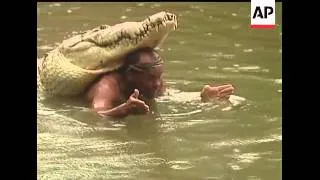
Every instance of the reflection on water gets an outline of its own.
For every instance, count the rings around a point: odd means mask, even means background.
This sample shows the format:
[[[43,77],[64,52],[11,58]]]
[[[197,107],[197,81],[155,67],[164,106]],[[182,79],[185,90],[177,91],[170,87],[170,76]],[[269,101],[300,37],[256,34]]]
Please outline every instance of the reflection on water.
[[[170,88],[167,96],[157,99],[157,112],[147,116],[130,116],[121,121],[116,119],[104,119],[91,112],[87,107],[87,103],[78,99],[54,99],[46,100],[38,93],[38,116],[37,120],[38,144],[38,179],[224,179],[281,179],[281,144],[282,140],[281,129],[281,92],[282,88],[281,65],[281,4],[277,4],[277,13],[276,22],[278,26],[275,30],[249,29],[250,19],[250,3],[244,3],[133,3],[39,3],[37,8],[38,22],[37,29],[38,57],[57,46],[65,38],[82,31],[104,24],[114,24],[119,22],[140,20],[146,16],[164,10],[176,13],[179,18],[179,29],[171,34],[159,50],[165,61],[165,77]],[[236,95],[231,97],[230,104],[199,103],[199,92],[203,85],[208,84],[232,83],[236,88]]]

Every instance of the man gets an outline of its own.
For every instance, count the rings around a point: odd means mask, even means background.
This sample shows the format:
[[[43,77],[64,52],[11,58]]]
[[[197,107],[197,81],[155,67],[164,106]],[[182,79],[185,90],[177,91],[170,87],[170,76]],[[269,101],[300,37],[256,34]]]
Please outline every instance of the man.
[[[102,76],[100,79],[91,86],[87,93],[88,100],[91,102],[91,107],[94,111],[103,116],[122,117],[132,114],[140,113],[144,114],[149,113],[151,100],[162,95],[165,91],[165,86],[163,80],[163,62],[158,53],[151,48],[142,48],[130,54],[126,57],[124,66],[120,69]],[[234,87],[228,83],[227,85],[217,86],[213,86],[205,85],[200,93],[201,101],[205,102],[216,99],[228,100],[230,96],[234,91]]]

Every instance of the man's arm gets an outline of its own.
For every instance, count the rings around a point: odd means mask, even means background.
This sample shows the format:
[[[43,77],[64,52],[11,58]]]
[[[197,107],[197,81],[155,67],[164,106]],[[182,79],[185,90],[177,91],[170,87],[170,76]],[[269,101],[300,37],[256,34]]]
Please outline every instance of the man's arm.
[[[119,117],[123,117],[128,115],[130,111],[130,108],[127,103],[122,103],[121,105],[114,107],[113,107],[112,103],[109,102],[108,99],[102,99],[105,97],[101,96],[98,96],[93,99],[92,106],[93,111],[97,112],[99,115],[104,116]]]
[[[146,103],[138,99],[139,93],[140,92],[136,89],[126,102],[123,103],[118,106],[114,107],[112,101],[110,101],[110,96],[109,99],[107,93],[103,93],[109,91],[104,91],[93,100],[93,110],[97,112],[99,114],[103,116],[122,117],[129,115],[134,108],[142,110],[145,113],[149,112],[149,106],[145,104]]]
[[[92,110],[103,116],[110,116],[117,117],[126,116],[129,112],[129,106],[124,103],[116,107],[114,107],[114,103],[117,98],[119,98],[119,92],[115,91],[119,91],[117,87],[112,87],[110,80],[110,79],[106,78],[102,78],[91,90],[90,94],[92,98],[91,106]]]
[[[149,112],[149,107],[142,101],[138,99],[139,91],[135,90],[128,100],[117,106],[116,107],[114,102],[118,102],[121,96],[121,93],[117,83],[111,76],[102,77],[89,91],[88,94],[89,99],[91,99],[91,106],[92,110],[103,116],[122,117],[126,116],[131,113],[131,110],[135,108],[140,109],[144,112]]]

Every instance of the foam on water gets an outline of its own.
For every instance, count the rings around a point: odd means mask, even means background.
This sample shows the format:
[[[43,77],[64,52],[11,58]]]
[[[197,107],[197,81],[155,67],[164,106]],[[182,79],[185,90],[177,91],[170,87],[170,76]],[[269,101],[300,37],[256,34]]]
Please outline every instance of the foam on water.
[[[269,136],[268,136],[261,139],[250,138],[248,139],[236,139],[225,141],[218,142],[212,143],[211,142],[210,147],[215,148],[213,149],[218,149],[237,146],[244,146],[252,144],[266,143],[273,142],[280,142],[282,139],[282,135],[274,134]]]
[[[253,52],[253,49],[244,49],[243,52],[248,53]]]

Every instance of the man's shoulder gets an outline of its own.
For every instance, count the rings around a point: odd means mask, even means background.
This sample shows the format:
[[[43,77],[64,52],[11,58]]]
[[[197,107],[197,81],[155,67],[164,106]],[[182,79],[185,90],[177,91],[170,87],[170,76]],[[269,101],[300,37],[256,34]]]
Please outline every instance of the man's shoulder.
[[[116,97],[119,96],[119,91],[120,89],[119,84],[120,78],[121,80],[119,73],[113,73],[113,72],[101,76],[89,89],[88,93],[87,91],[87,96],[91,99],[95,96],[106,96],[104,95],[112,96]]]
[[[112,85],[118,84],[118,83],[120,80],[120,74],[116,72],[112,72],[112,73],[105,74],[100,77],[99,80],[99,85],[100,83],[103,84],[111,84],[109,85],[113,84]]]

